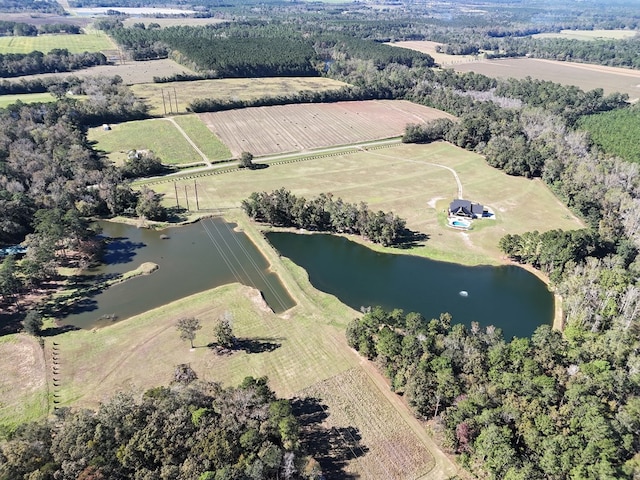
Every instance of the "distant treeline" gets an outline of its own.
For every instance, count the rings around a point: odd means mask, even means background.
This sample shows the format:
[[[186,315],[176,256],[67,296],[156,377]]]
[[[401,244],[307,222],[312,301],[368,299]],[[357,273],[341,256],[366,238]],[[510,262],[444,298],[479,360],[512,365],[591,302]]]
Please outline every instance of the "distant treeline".
[[[77,25],[62,23],[35,25],[21,22],[7,21],[0,20],[0,36],[36,36],[40,34],[65,33],[70,34],[81,34],[81,28]]]
[[[0,76],[5,77],[11,77],[36,74],[60,72],[66,72],[81,69],[98,65],[103,65],[107,63],[107,59],[102,53],[96,52],[92,53],[88,52],[73,54],[66,49],[55,49],[46,54],[36,51],[26,54],[0,54]]]
[[[242,201],[242,208],[252,219],[276,226],[302,228],[307,230],[361,235],[375,243],[379,243],[386,246],[400,243],[406,230],[406,222],[392,213],[378,212],[372,212],[364,202],[358,205],[345,202],[340,199],[334,200],[331,194],[321,194],[317,199],[307,200],[302,197],[297,197],[287,190],[282,188],[271,193],[252,193],[249,198]]]
[[[64,15],[65,11],[61,5],[55,0],[2,0],[0,3],[0,10],[4,12],[29,12],[54,13]]]
[[[283,76],[316,76],[331,68],[331,64],[337,59],[357,58],[373,62],[374,68],[383,68],[390,64],[402,65],[407,67],[430,66],[434,64],[433,58],[426,54],[340,33],[331,34],[325,33],[304,34],[287,26],[254,22],[242,26],[226,24],[219,26],[193,27],[180,26],[160,29],[124,28],[111,29],[110,34],[136,60],[146,60],[171,56],[180,63],[195,70],[209,78]]]
[[[78,77],[70,75],[63,79],[55,77],[49,77],[28,79],[23,79],[10,81],[5,79],[0,81],[0,95],[10,95],[36,93],[43,93],[55,89],[62,91],[68,91],[82,85],[82,80]]]

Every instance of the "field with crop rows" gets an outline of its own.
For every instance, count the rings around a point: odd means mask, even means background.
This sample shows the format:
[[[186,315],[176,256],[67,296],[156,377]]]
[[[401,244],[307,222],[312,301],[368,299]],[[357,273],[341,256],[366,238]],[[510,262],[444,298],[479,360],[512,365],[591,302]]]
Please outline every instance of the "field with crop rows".
[[[47,53],[53,49],[67,49],[70,53],[96,52],[116,48],[108,36],[103,33],[95,33],[90,34],[53,34],[34,36],[18,36],[0,37],[0,54],[14,53],[19,54],[29,53],[36,50]]]
[[[193,100],[198,99],[210,98],[224,100],[230,99],[245,100],[270,96],[285,95],[307,90],[320,91],[338,89],[344,86],[343,82],[321,77],[266,77],[264,78],[245,78],[187,81],[183,82],[173,82],[169,84],[155,83],[145,83],[132,87],[133,92],[139,97],[143,98],[151,107],[151,113],[156,115],[185,112],[187,107]]]
[[[408,480],[420,478],[433,468],[433,458],[428,450],[399,414],[390,404],[369,378],[363,369],[356,367],[307,389],[298,396],[315,398],[325,405],[325,414],[324,427],[338,433],[334,447],[337,451],[346,452],[349,459],[344,468],[347,474],[357,474],[364,480]],[[319,460],[330,465],[330,457]]]
[[[245,150],[258,156],[297,151],[301,151],[337,145],[343,145],[403,135],[407,123],[420,123],[441,117],[454,118],[442,111],[404,101],[380,100],[382,101],[359,101],[322,104],[301,104],[267,107],[250,108],[221,112],[200,114],[200,118],[230,149],[235,157]]]

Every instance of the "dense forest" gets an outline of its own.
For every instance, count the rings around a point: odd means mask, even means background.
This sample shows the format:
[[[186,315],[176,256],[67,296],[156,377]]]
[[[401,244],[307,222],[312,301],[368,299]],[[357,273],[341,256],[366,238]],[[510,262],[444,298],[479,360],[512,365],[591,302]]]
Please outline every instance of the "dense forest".
[[[370,360],[376,362],[389,378],[393,389],[404,396],[417,416],[426,419],[435,419],[449,449],[457,454],[462,464],[483,478],[518,480],[553,479],[607,479],[634,478],[640,470],[640,396],[639,354],[637,348],[637,334],[622,321],[616,321],[600,334],[574,328],[562,334],[546,325],[538,328],[531,338],[516,338],[506,342],[499,330],[473,323],[470,329],[460,324],[452,325],[449,315],[428,321],[416,313],[388,312],[376,308],[348,324],[347,333],[349,344]]]
[[[250,479],[320,479],[322,474],[316,461],[300,452],[299,428],[289,400],[277,399],[264,378],[247,377],[239,387],[225,389],[216,384],[204,383],[192,379],[194,375],[178,375],[191,369],[186,364],[176,367],[176,375],[187,380],[174,381],[170,387],[159,387],[149,390],[140,398],[120,393],[103,403],[97,411],[60,409],[53,420],[25,425],[13,434],[0,447],[0,478],[7,479],[37,478],[42,480],[111,479],[223,480]]]
[[[616,156],[635,163],[640,163],[640,146],[637,141],[640,134],[640,110],[635,106],[628,108],[581,117],[576,125],[580,128],[588,131],[590,140],[608,154]]]
[[[318,198],[311,200],[296,196],[282,188],[271,193],[261,192],[253,192],[248,199],[242,201],[242,208],[249,217],[258,221],[268,223],[273,226],[302,228],[313,231],[344,233],[360,235],[375,243],[379,243],[388,246],[402,242],[407,233],[405,228],[406,222],[392,213],[370,211],[367,205],[363,203],[359,205],[348,203],[339,198],[335,201],[331,194],[322,194]]]

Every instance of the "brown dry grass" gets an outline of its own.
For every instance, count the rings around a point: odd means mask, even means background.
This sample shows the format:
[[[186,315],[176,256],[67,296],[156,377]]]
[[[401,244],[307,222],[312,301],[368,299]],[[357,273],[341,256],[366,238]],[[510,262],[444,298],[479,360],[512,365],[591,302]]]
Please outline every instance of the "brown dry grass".
[[[390,45],[418,51],[432,56],[437,64],[443,66],[450,66],[454,64],[473,61],[477,61],[478,57],[474,55],[450,55],[436,51],[436,47],[441,46],[441,43],[430,41],[401,41],[399,42],[387,43]]]
[[[0,338],[0,357],[3,363],[0,379],[0,424],[11,429],[22,422],[36,420],[48,414],[48,394],[46,378],[47,369],[43,350],[40,346],[37,339],[25,334],[16,334]]]
[[[162,115],[171,111],[181,113],[185,112],[188,105],[195,99],[210,98],[222,100],[245,100],[270,96],[286,95],[306,90],[319,91],[338,89],[344,86],[343,82],[321,77],[268,77],[264,78],[250,78],[202,80],[179,82],[173,82],[168,84],[148,83],[137,85],[132,88],[136,95],[146,100],[151,107],[151,114]]]
[[[302,398],[309,397],[319,399],[324,406],[327,417],[323,423],[324,427],[338,433],[336,440],[342,449],[347,449],[353,458],[348,461],[344,469],[347,474],[360,475],[366,479],[406,480],[420,478],[433,469],[434,461],[430,452],[415,434],[410,430],[398,411],[389,403],[364,371],[360,367],[356,367],[315,385],[297,394]]]
[[[373,101],[356,101],[325,104],[301,104],[252,108],[222,112],[201,114],[200,118],[230,149],[233,155],[237,156],[245,150],[257,156],[308,150],[337,145],[343,145],[403,135],[407,123],[420,123],[437,118],[454,118],[442,111],[405,101],[375,100]]]

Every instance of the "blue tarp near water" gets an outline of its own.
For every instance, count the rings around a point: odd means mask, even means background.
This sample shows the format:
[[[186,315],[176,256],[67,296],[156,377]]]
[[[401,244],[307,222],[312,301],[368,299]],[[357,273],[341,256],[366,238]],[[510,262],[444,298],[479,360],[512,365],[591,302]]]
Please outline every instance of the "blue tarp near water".
[[[10,255],[26,254],[27,248],[19,245],[16,245],[7,247],[3,248],[0,248],[0,257]]]

